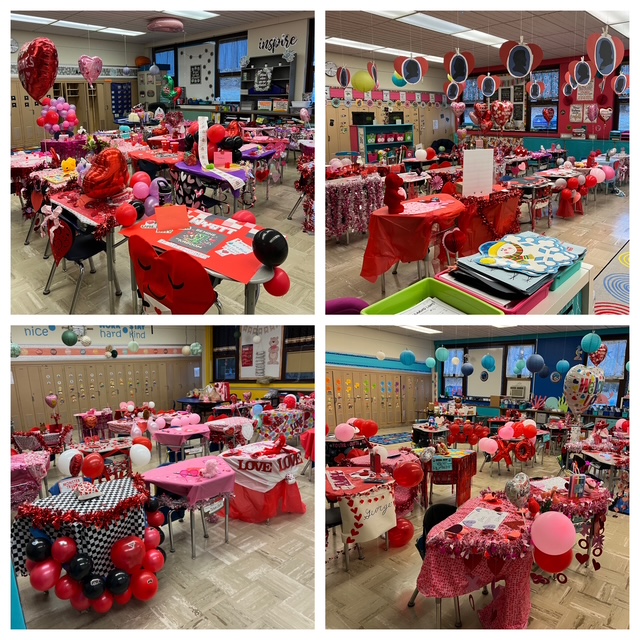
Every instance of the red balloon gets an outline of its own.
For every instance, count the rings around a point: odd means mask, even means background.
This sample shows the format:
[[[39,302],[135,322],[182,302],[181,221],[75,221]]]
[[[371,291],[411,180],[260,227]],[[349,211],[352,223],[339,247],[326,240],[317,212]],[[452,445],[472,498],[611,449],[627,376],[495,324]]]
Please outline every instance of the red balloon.
[[[479,441],[479,436],[474,434],[472,435],[470,435],[468,440],[470,445],[475,446]]]
[[[60,123],[59,122],[59,116],[57,112],[58,111],[49,111],[45,117],[45,122],[52,125]]]
[[[165,517],[162,511],[155,511],[157,512],[147,513],[147,519],[149,526],[160,527],[164,525],[165,521]]]
[[[92,453],[85,457],[82,466],[82,472],[84,476],[93,479],[95,479],[101,476],[104,470],[104,461],[101,455],[97,453]]]
[[[132,174],[130,179],[129,186],[133,187],[136,183],[141,182],[145,184],[150,185],[151,183],[151,179],[150,175],[143,171],[138,171]]]
[[[590,189],[594,188],[597,184],[597,179],[595,176],[589,175],[587,177],[586,175],[585,185]]]
[[[129,587],[125,593],[120,595],[114,595],[114,601],[121,605],[126,605],[131,599],[133,595],[132,587]]]
[[[112,147],[104,150],[93,158],[90,169],[83,178],[82,189],[88,197],[99,199],[115,195],[123,191],[129,180],[129,173],[127,161],[120,150]]]
[[[51,550],[51,554],[54,560],[62,564],[69,562],[78,552],[76,541],[69,537],[64,536],[57,539],[53,544]]]
[[[38,563],[34,566],[30,572],[30,582],[33,588],[39,591],[48,591],[54,588],[60,576],[62,569],[61,564],[52,559],[48,559]]]
[[[157,549],[149,549],[145,554],[142,565],[144,569],[148,570],[154,573],[159,572],[163,568],[165,560],[163,554]]]
[[[524,436],[527,438],[531,438],[536,437],[537,433],[537,427],[529,424],[524,427]]]
[[[132,444],[141,444],[147,448],[151,451],[153,450],[153,446],[149,438],[143,437],[137,437],[133,439]]]
[[[566,201],[572,200],[573,196],[571,189],[565,188],[560,193],[560,195],[563,200],[568,200]]]
[[[573,177],[567,180],[567,188],[571,190],[574,190],[579,188],[580,184],[577,177]]]
[[[378,425],[375,421],[371,420],[364,420],[362,427],[360,427],[361,434],[368,438],[374,437],[378,432]]]
[[[283,402],[287,408],[287,409],[291,410],[295,409],[296,405],[296,401],[294,398],[290,397],[285,397]]]
[[[69,463],[69,471],[71,476],[76,477],[80,474],[84,458],[81,453],[77,453],[77,454],[73,456]]]
[[[347,459],[351,459],[356,457],[360,457],[368,454],[367,453],[367,452],[356,448],[352,448],[347,455]]]
[[[136,222],[137,218],[137,212],[134,206],[129,203],[124,203],[118,207],[115,211],[115,215],[116,221],[120,226],[126,227],[130,226]]]
[[[424,474],[421,465],[417,462],[408,462],[397,466],[393,473],[394,478],[399,485],[406,488],[411,488],[416,486],[423,480]]]
[[[207,138],[209,142],[216,145],[220,143],[226,136],[226,131],[222,125],[218,124],[214,124],[208,129],[207,134]]]
[[[44,97],[41,101],[40,99],[40,103],[45,106],[49,106],[51,102],[51,98],[47,97]],[[594,155],[595,157],[595,154]]]
[[[453,445],[456,441],[456,436],[449,434],[447,438],[447,442],[449,445]]]
[[[160,533],[156,528],[152,527],[146,527],[144,534],[144,544],[146,551],[157,548],[161,543],[161,537]]]
[[[463,427],[463,433],[468,436],[472,434],[473,434],[474,429],[472,423],[468,422],[470,423],[465,423]]]
[[[80,593],[73,595],[70,599],[71,604],[76,610],[81,612],[89,610],[91,607],[91,601],[86,597],[81,590]]]
[[[105,614],[109,612],[113,606],[114,601],[114,597],[109,591],[105,591],[100,597],[91,601],[92,607],[97,613],[101,614]]]
[[[39,127],[44,127],[45,123],[45,118],[41,116],[42,117],[37,118],[36,123]]]
[[[554,574],[559,573],[565,570],[570,566],[573,559],[573,551],[572,549],[560,555],[551,555],[543,553],[538,549],[534,547],[534,560],[543,571]]]
[[[414,527],[410,520],[403,518],[398,518],[396,526],[388,531],[389,546],[394,547],[402,547],[409,543],[413,539],[414,533]]]
[[[192,135],[192,136],[198,133],[199,129],[199,124],[196,120],[196,122],[192,122],[188,129],[188,133]]]
[[[28,557],[25,562],[25,565],[28,572],[29,573],[32,571],[35,566],[37,566],[38,562],[31,560]]]
[[[255,224],[257,220],[255,215],[251,212],[247,210],[241,210],[232,215],[232,219],[234,219],[241,222],[245,222]]]
[[[214,153],[218,151],[218,148],[216,144],[210,143],[207,146],[207,155],[209,162],[213,162],[214,158]]]
[[[55,593],[57,597],[64,600],[68,600],[82,591],[81,588],[80,583],[74,580],[69,575],[65,575],[60,577],[55,586]]]
[[[128,536],[116,542],[111,549],[111,559],[115,567],[123,570],[131,574],[140,569],[145,553],[145,548],[143,540],[136,536]],[[147,514],[148,518],[155,514]],[[161,514],[164,520],[164,517],[161,512],[155,512]]]
[[[488,437],[490,434],[490,430],[488,427],[484,427],[482,430],[482,437]]]
[[[460,426],[458,423],[454,423],[449,426],[449,433],[454,436],[457,436],[460,432]]]
[[[36,38],[22,46],[19,52],[17,62],[18,74],[22,85],[30,96],[37,101],[41,101],[54,84],[58,69],[58,55],[57,50],[53,42],[46,38]]]
[[[524,431],[524,425],[522,422],[518,422],[513,425],[514,436],[515,438],[519,438],[523,435]]]
[[[279,267],[276,267],[274,271],[274,277],[263,285],[266,291],[272,295],[278,297],[286,295],[290,288],[290,281],[289,277],[285,271]]]
[[[629,431],[630,426],[630,422],[629,420],[625,420],[622,425],[622,428],[623,432],[628,433]]]
[[[463,433],[461,433],[456,436],[456,442],[459,443],[465,443],[466,441],[467,436]]]
[[[135,598],[142,601],[149,601],[156,595],[158,588],[158,581],[155,575],[149,571],[143,570],[132,576],[131,585],[132,592]]]
[[[431,160],[435,158],[437,155],[436,151],[431,147],[427,148],[427,160]]]

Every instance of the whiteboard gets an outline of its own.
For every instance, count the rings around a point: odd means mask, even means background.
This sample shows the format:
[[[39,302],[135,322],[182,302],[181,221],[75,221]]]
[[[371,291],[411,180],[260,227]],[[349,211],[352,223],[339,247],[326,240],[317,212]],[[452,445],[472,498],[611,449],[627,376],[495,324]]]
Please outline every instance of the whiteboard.
[[[474,373],[467,377],[467,396],[484,397],[488,397],[492,395],[502,395],[503,367],[503,347],[496,348],[468,349],[468,361],[474,368]],[[483,383],[480,377],[483,369],[481,362],[482,358],[488,354],[493,356],[496,362],[496,368],[494,372],[489,374],[488,380]]]

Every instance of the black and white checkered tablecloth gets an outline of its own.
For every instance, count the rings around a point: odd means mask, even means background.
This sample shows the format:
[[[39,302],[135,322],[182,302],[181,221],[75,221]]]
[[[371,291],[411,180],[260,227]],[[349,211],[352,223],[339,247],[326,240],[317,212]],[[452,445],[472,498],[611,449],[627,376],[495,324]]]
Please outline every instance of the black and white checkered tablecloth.
[[[94,526],[85,527],[82,523],[63,524],[58,531],[51,524],[42,527],[53,543],[58,537],[69,536],[77,543],[79,553],[87,554],[93,559],[94,567],[93,572],[104,575],[114,567],[110,557],[111,548],[115,542],[125,537],[133,535],[143,537],[145,523],[145,516],[142,507],[130,510],[119,519],[102,528]],[[72,491],[36,501],[32,504],[42,509],[69,511],[73,510],[82,515],[102,511],[109,511],[126,499],[134,496],[138,493],[129,477],[100,483],[101,496],[80,502]],[[26,545],[34,537],[31,531],[32,523],[31,518],[16,518],[12,524],[11,551],[15,571],[27,576],[26,565]]]

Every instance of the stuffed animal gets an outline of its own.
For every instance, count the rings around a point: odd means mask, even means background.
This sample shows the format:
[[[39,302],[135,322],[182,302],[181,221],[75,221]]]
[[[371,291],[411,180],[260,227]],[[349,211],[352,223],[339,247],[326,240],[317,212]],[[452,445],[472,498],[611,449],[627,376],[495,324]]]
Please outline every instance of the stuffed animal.
[[[389,214],[398,214],[405,210],[402,204],[401,204],[405,197],[401,191],[403,184],[402,178],[398,174],[390,173],[385,177],[385,186],[384,203],[388,208]]]

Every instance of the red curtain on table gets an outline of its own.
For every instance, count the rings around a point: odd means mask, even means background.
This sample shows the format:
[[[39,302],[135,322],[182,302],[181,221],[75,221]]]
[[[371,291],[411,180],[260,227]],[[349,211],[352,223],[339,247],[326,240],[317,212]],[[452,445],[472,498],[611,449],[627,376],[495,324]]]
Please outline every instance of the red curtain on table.
[[[306,506],[302,500],[297,483],[289,484],[284,479],[268,492],[264,493],[246,488],[236,483],[234,490],[234,496],[230,505],[230,518],[253,523],[262,523],[278,515],[286,513],[294,513],[305,514]]]

